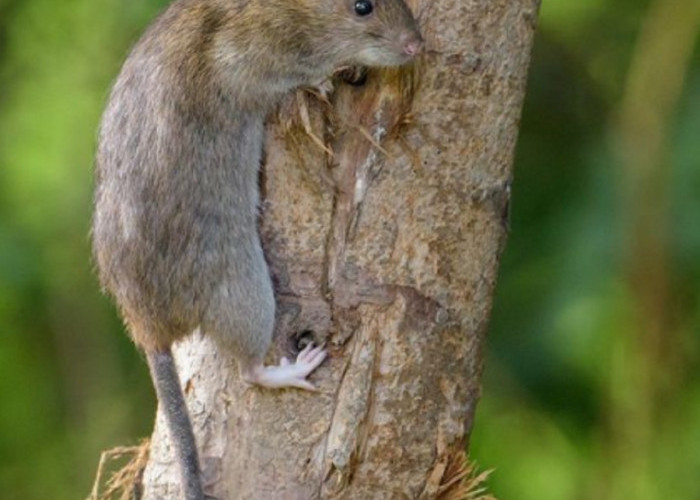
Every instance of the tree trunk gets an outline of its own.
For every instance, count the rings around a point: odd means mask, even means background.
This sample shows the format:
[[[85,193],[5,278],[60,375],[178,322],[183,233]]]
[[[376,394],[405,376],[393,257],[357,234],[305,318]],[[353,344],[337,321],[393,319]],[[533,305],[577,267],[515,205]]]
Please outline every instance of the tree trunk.
[[[417,0],[411,5],[427,42],[427,52],[414,67],[370,72],[364,86],[338,85],[328,104],[301,91],[289,98],[268,128],[266,162],[261,180],[263,197],[261,233],[278,295],[277,340],[267,362],[277,362],[281,355],[291,356],[304,341],[326,342],[331,356],[311,377],[320,392],[274,391],[245,387],[238,378],[236,363],[198,333],[177,348],[176,355],[199,445],[207,490],[221,500],[402,499],[437,499],[448,467],[465,448],[479,394],[484,338],[501,253],[506,235],[512,165],[538,0]],[[177,498],[179,481],[164,423],[159,415],[152,443],[151,458],[144,477],[146,499]]]

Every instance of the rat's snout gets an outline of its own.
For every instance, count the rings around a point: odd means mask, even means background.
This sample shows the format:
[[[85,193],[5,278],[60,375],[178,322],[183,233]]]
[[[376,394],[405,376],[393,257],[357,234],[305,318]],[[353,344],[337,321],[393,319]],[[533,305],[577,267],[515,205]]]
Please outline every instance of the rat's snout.
[[[412,57],[418,55],[422,51],[424,43],[419,33],[403,33],[400,37],[400,43],[404,54]]]

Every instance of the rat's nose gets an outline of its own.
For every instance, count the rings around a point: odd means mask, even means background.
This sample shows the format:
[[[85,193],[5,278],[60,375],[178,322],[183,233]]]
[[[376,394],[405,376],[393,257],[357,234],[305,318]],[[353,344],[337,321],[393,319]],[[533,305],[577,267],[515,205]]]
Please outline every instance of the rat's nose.
[[[401,36],[401,40],[404,54],[412,57],[415,56],[421,52],[424,44],[422,39],[419,35],[413,34],[405,35],[407,34]]]

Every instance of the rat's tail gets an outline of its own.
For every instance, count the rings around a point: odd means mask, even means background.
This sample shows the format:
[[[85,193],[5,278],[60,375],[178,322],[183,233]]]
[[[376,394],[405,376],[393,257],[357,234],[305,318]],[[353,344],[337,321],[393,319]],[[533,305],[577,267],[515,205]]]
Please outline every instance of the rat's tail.
[[[177,461],[180,466],[183,496],[183,500],[204,500],[203,490],[197,449],[192,427],[188,414],[171,350],[167,349],[146,353],[148,362],[160,405],[168,424],[171,440],[177,455]]]

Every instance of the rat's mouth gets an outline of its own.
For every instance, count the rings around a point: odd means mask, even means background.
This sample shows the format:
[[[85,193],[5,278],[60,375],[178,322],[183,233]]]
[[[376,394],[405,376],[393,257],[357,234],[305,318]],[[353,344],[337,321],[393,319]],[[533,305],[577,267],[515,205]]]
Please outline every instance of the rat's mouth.
[[[423,43],[422,39],[414,37],[406,40],[398,39],[389,39],[384,37],[380,38],[378,36],[376,45],[365,48],[355,54],[355,60],[357,64],[369,66],[401,66],[411,61],[422,51]]]

